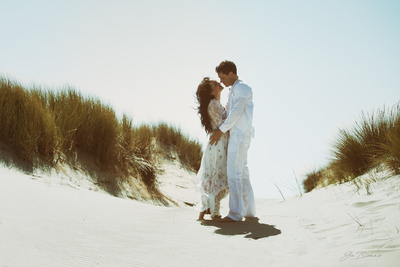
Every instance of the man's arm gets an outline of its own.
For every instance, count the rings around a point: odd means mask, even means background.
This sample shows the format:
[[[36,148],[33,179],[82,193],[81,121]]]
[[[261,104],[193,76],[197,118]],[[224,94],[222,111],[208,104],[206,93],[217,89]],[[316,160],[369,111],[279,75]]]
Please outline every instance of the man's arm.
[[[241,85],[237,89],[234,98],[232,107],[230,107],[230,112],[226,120],[225,121],[219,128],[222,132],[226,132],[232,128],[236,123],[239,119],[245,109],[248,100],[252,93],[250,87]]]

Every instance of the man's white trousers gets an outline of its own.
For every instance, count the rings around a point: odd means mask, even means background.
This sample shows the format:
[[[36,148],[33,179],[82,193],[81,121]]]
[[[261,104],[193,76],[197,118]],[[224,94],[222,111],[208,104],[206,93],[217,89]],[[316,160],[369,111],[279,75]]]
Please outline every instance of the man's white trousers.
[[[236,221],[240,221],[244,217],[255,217],[255,203],[253,190],[250,182],[249,171],[247,164],[247,157],[252,136],[248,131],[243,134],[237,135],[231,133],[230,136],[228,147],[227,166],[228,182],[230,192],[229,197],[229,208],[230,210],[228,216],[229,217]]]

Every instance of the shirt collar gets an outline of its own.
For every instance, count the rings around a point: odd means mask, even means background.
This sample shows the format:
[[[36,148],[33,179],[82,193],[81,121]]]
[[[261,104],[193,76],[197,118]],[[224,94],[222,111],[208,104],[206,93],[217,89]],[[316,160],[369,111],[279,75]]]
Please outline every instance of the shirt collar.
[[[238,78],[231,87],[230,90],[239,82],[242,81]]]

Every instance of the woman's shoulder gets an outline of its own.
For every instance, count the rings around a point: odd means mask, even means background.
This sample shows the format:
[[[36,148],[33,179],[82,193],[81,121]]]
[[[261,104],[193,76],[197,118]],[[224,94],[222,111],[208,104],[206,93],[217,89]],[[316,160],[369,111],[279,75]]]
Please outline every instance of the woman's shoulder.
[[[222,104],[218,101],[215,99],[211,99],[209,105],[209,106],[213,105],[214,107],[214,105],[218,106],[222,106]]]
[[[210,102],[208,106],[208,110],[218,110],[218,112],[222,112],[225,109],[222,104],[218,101],[214,99],[210,100]]]
[[[209,113],[210,112],[215,113],[215,112],[219,113],[223,112],[224,108],[220,103],[220,102],[214,99],[211,99],[207,109]]]

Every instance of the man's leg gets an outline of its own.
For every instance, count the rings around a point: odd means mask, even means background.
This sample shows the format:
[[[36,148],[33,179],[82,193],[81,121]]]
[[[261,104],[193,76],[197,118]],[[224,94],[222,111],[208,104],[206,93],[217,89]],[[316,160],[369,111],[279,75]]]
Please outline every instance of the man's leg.
[[[247,217],[255,217],[256,212],[255,207],[255,202],[254,195],[250,180],[249,171],[249,170],[246,163],[245,169],[244,168],[242,176],[243,187],[243,191],[244,211],[244,216]]]
[[[236,136],[231,136],[229,141],[228,150],[228,162],[227,166],[228,170],[228,183],[230,191],[229,198],[229,206],[230,210],[228,216],[230,218],[236,221],[240,221],[245,214],[244,207],[243,195],[243,191],[244,187],[242,178],[243,176],[243,171],[246,170],[247,159],[247,155],[250,143],[251,138],[239,138]],[[246,188],[245,192],[248,193],[248,186],[245,180]]]

